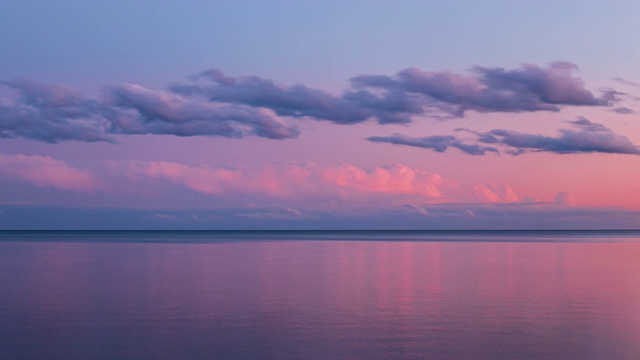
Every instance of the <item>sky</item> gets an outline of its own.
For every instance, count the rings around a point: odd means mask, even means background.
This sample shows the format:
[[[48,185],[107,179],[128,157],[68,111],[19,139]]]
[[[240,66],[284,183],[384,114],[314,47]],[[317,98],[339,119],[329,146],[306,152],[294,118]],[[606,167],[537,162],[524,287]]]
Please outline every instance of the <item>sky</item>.
[[[637,16],[640,6],[637,1],[379,1],[97,1],[4,1],[0,10],[0,229],[632,229],[640,226],[640,78]]]

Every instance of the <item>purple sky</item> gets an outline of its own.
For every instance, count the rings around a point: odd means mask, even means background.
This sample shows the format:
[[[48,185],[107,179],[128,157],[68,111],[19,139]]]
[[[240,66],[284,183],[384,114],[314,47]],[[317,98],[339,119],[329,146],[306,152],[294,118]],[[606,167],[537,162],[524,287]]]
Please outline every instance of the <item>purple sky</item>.
[[[629,0],[604,4],[596,1],[487,1],[469,2],[405,1],[304,2],[270,1],[217,2],[31,1],[8,1],[0,5],[0,204],[0,229],[334,229],[637,228],[640,223],[640,130],[639,126],[640,79],[637,18],[640,5]]]

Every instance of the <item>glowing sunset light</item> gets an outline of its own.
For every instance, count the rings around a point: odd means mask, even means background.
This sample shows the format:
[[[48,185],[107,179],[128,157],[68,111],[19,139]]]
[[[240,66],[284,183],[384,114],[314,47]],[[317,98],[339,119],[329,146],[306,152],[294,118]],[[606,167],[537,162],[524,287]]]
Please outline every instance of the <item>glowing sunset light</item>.
[[[596,4],[557,3],[552,14],[541,10],[545,6],[489,0],[463,6],[428,1],[400,4],[369,3],[366,15],[356,4],[312,5],[248,2],[249,13],[231,4],[197,4],[198,11],[173,3],[130,5],[126,14],[115,14],[107,3],[91,6],[42,4],[35,13],[17,1],[5,6],[0,39],[4,55],[0,65],[0,187],[0,228],[84,228],[93,226],[74,221],[71,214],[80,211],[104,226],[223,229],[268,228],[531,228],[558,227],[635,228],[640,224],[640,129],[637,125],[640,93],[636,48],[624,45],[634,43],[636,5],[606,7]],[[606,24],[599,33],[588,31],[595,17]],[[49,213],[70,214],[55,221],[47,217]]]

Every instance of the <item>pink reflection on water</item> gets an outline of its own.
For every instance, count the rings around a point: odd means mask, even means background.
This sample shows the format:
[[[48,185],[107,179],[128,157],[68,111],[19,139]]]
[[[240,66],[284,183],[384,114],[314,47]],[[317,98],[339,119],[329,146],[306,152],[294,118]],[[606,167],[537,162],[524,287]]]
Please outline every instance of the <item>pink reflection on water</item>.
[[[230,357],[294,358],[379,357],[419,358],[427,354],[434,358],[640,359],[640,243],[554,243],[297,241],[194,244],[86,243],[0,243],[0,313],[12,329],[27,335],[31,356],[49,352],[68,359],[70,353],[90,356],[95,350],[119,358],[176,358],[193,351],[190,358],[197,358],[196,351]]]

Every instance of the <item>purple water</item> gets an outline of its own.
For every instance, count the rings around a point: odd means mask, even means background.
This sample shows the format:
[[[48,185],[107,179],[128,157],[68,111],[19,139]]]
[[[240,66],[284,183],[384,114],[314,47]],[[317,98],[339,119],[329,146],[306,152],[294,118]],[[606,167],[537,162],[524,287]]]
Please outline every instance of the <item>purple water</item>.
[[[0,241],[0,359],[447,359],[640,359],[640,242],[634,239],[606,242],[542,242],[406,241],[353,241],[287,240],[178,243],[95,242],[95,238],[78,238],[71,242],[47,241],[45,236],[37,241]]]

